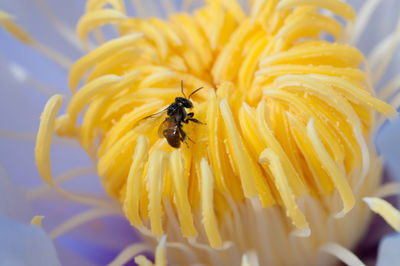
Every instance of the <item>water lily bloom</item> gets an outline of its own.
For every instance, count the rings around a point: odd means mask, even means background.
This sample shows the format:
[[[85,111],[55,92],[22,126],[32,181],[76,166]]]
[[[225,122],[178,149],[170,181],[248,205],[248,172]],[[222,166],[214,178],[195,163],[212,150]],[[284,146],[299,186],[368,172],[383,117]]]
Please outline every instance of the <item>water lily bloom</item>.
[[[391,78],[389,65],[400,41],[400,22],[365,56],[355,45],[366,36],[374,9],[385,5],[377,1],[366,1],[357,14],[350,4],[337,0],[263,0],[245,1],[209,0],[201,4],[184,1],[180,7],[169,1],[149,1],[89,0],[76,26],[77,41],[69,29],[42,0],[36,3],[50,19],[61,36],[84,51],[82,56],[70,58],[29,35],[8,12],[0,12],[0,22],[4,29],[20,41],[33,47],[68,70],[68,92],[54,93],[45,104],[35,138],[35,161],[39,174],[48,185],[27,192],[28,199],[50,198],[48,194],[55,193],[83,206],[91,206],[80,213],[70,209],[71,217],[48,232],[53,240],[86,222],[111,215],[123,216],[140,234],[143,241],[131,244],[114,256],[111,265],[122,265],[132,260],[141,265],[152,265],[150,257],[139,253],[153,249],[155,265],[193,265],[331,265],[340,260],[349,265],[362,265],[366,263],[352,252],[366,235],[373,213],[377,213],[396,231],[400,231],[400,212],[393,203],[384,199],[399,193],[399,184],[382,178],[382,162],[374,147],[374,135],[386,119],[395,120],[397,116],[399,76]],[[62,154],[75,141],[88,156],[93,167],[71,170]],[[202,123],[180,123],[176,115],[165,111],[178,98],[191,94],[192,107],[188,116]],[[18,64],[12,63],[5,66],[20,83],[29,83],[47,95],[51,90],[31,76]],[[107,196],[94,194],[98,190],[87,181],[81,183],[77,177],[91,175],[95,170]],[[395,237],[386,239],[379,252],[388,258],[399,239]],[[399,171],[394,168],[400,157],[392,155],[388,160],[393,177]],[[170,145],[168,134],[181,136],[179,149]],[[168,115],[175,119],[164,133],[159,127]],[[50,162],[60,164],[59,168],[68,170],[56,178]],[[76,243],[64,239],[63,245],[72,249]],[[50,154],[52,145],[58,145],[57,154]],[[4,137],[12,138],[10,131],[2,130]],[[391,154],[383,143],[381,153]],[[384,264],[391,261],[380,257],[378,262]],[[111,235],[105,242],[116,242]],[[86,244],[81,250],[90,250]]]

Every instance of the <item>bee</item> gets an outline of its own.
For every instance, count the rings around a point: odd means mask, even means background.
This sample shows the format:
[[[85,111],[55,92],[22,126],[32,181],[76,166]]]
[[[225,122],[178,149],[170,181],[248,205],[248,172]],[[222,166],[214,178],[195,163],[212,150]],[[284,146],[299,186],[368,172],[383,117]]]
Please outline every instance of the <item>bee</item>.
[[[167,111],[167,116],[164,121],[160,125],[158,130],[158,134],[160,138],[164,137],[172,148],[179,148],[181,143],[186,143],[185,141],[188,139],[193,142],[187,135],[183,128],[183,123],[187,124],[191,122],[199,124],[205,124],[194,118],[194,113],[192,112],[187,113],[186,109],[190,109],[193,108],[193,104],[189,98],[204,87],[201,87],[192,92],[187,98],[183,88],[183,81],[181,81],[181,91],[184,97],[176,97],[174,102],[165,109],[159,112],[144,118],[145,119],[159,114]]]

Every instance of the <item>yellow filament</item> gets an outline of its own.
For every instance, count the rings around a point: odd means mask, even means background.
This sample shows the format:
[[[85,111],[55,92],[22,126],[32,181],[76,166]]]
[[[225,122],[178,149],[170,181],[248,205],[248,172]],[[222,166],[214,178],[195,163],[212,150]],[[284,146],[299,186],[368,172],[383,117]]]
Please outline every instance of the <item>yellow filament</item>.
[[[293,94],[283,91],[279,91],[271,89],[264,92],[267,97],[272,97],[283,101],[287,101],[291,105],[293,106],[301,112],[306,116],[311,117],[315,117],[321,133],[324,137],[326,145],[329,147],[330,154],[335,157],[335,162],[340,163],[344,159],[344,155],[339,142],[334,135],[330,131],[329,125],[325,124],[322,116],[321,119],[317,118],[318,115],[322,115],[312,111],[306,103],[303,103],[300,98]],[[279,120],[276,124],[280,124]]]
[[[165,266],[167,265],[166,248],[166,235],[164,235],[159,242],[156,249],[155,254],[155,262],[154,264],[144,256],[142,255],[138,255],[134,257],[135,263],[139,265],[140,266]]]
[[[250,163],[249,156],[243,144],[242,138],[240,136],[233,117],[230,108],[226,99],[223,99],[220,103],[221,115],[224,121],[226,130],[229,137],[228,139],[229,147],[233,157],[234,162],[239,172],[238,173],[240,176],[244,194],[247,197],[252,197],[258,194],[257,192],[254,175],[252,174],[253,170]]]
[[[310,41],[309,43],[301,44],[287,51],[282,52],[275,55],[272,55],[260,62],[262,67],[291,62],[297,62],[302,61],[303,64],[330,65],[338,67],[350,67],[354,68],[358,67],[359,63],[365,60],[362,54],[355,48],[347,45],[333,44],[329,44],[322,41]]]
[[[263,207],[267,207],[273,205],[275,202],[272,193],[266,180],[259,168],[254,162],[258,160],[258,156],[261,154],[263,145],[260,140],[260,136],[256,129],[254,128],[255,122],[248,105],[244,104],[240,110],[239,117],[240,122],[244,136],[250,144],[252,150],[253,156],[252,160],[250,160],[255,178],[256,185],[260,195],[260,199]]]
[[[41,121],[37,135],[36,141],[35,154],[35,158],[39,173],[43,180],[49,185],[54,186],[53,177],[51,172],[50,163],[50,148],[52,136],[55,126],[55,119],[58,112],[62,105],[62,95],[53,95],[48,101],[42,113],[41,117]]]
[[[184,174],[184,168],[182,161],[183,159],[181,153],[177,151],[173,151],[171,154],[170,163],[170,169],[172,177],[175,196],[176,206],[178,212],[179,218],[181,225],[181,229],[184,236],[188,238],[197,236],[197,232],[194,226],[191,208],[188,197],[188,184],[187,175]]]
[[[333,182],[337,188],[343,202],[343,210],[337,214],[337,218],[343,216],[352,209],[355,203],[354,196],[350,186],[343,173],[337,166],[328,153],[321,142],[320,138],[319,138],[314,126],[314,121],[310,120],[307,125],[307,135],[321,163],[323,162],[325,170],[331,178]]]
[[[275,81],[273,88],[280,89],[286,89],[304,91],[302,90],[310,91],[314,95],[344,115],[348,119],[347,121],[352,127],[360,149],[361,149],[362,165],[362,171],[360,181],[361,184],[367,173],[369,165],[369,160],[368,149],[366,145],[365,140],[362,135],[360,119],[357,115],[352,107],[344,97],[337,93],[329,86],[317,79],[305,76],[287,75],[276,79],[280,82]]]
[[[294,7],[305,5],[312,5],[320,8],[324,8],[328,9],[337,14],[351,21],[355,18],[355,12],[350,6],[343,2],[339,0],[326,0],[322,1],[316,0],[281,0],[277,7],[279,9],[295,8]]]
[[[36,139],[35,154],[35,160],[39,173],[44,181],[49,185],[65,196],[71,199],[85,204],[101,206],[109,208],[110,206],[115,207],[107,202],[103,202],[96,199],[89,198],[84,196],[73,194],[63,190],[56,186],[54,182],[53,177],[51,170],[50,159],[50,147],[53,133],[55,128],[56,116],[62,104],[63,95],[54,95],[48,100],[42,113],[39,128]]]
[[[123,32],[131,32],[133,31],[138,32],[142,32],[144,35],[144,37],[154,43],[155,43],[157,52],[160,59],[164,61],[169,51],[169,48],[167,42],[167,38],[161,34],[160,30],[157,26],[150,23],[144,23],[140,20],[136,19],[126,19],[120,26],[120,30]]]
[[[265,119],[265,107],[262,101],[257,108],[257,123],[258,129],[261,134],[261,138],[263,141],[265,147],[269,147],[279,156],[282,161],[283,168],[289,177],[288,181],[296,196],[300,196],[303,192],[304,194],[305,187],[299,178],[298,174],[294,168],[287,155],[284,151],[279,143],[273,135],[273,134]]]
[[[139,136],[138,138],[133,157],[133,161],[130,168],[127,180],[127,190],[125,199],[124,204],[124,211],[127,217],[133,226],[139,227],[143,226],[142,220],[141,220],[139,212],[139,206],[141,191],[141,178],[143,174],[144,162],[146,161],[148,154],[148,139],[143,136]]]
[[[0,11],[0,22],[10,21],[10,20],[14,19],[14,16],[11,15],[1,10]]]
[[[156,27],[158,28],[158,31],[160,31],[164,33],[166,38],[171,46],[175,47],[179,47],[182,46],[182,41],[177,33],[163,21],[159,20],[160,19],[151,18],[149,21]]]
[[[113,85],[122,80],[122,78],[118,76],[112,75],[105,75],[91,82],[86,85],[80,90],[77,93],[71,100],[68,106],[67,113],[68,117],[68,121],[70,124],[74,124],[77,118],[78,113],[83,109],[86,104],[96,96],[101,94],[113,88],[112,84]]]
[[[371,210],[376,213],[383,217],[388,224],[398,232],[400,232],[400,211],[396,209],[388,202],[382,199],[374,197],[366,197],[362,199],[368,204],[368,205]]]
[[[218,0],[214,1],[209,1],[211,2],[215,2],[219,3],[224,7],[228,9],[232,14],[235,19],[239,22],[243,21],[245,18],[246,17],[242,9],[237,1],[223,0]]]
[[[138,255],[140,256],[136,256],[134,260],[136,261],[134,262],[140,266],[153,266],[153,263],[149,260],[143,255]]]
[[[337,243],[333,242],[329,242],[320,247],[319,251],[323,251],[329,254],[331,254],[339,259],[347,265],[360,266],[365,266],[365,264],[351,251]]]
[[[274,177],[274,182],[275,182],[285,206],[286,207],[288,216],[292,219],[295,226],[301,230],[309,230],[308,225],[305,218],[303,214],[299,208],[295,200],[294,194],[290,188],[281,163],[278,154],[274,153],[272,149],[265,149],[260,155],[259,159],[261,163],[265,162],[269,162],[269,166]],[[307,237],[309,233],[305,233]]]
[[[35,225],[41,227],[42,227],[42,221],[44,217],[45,216],[34,216],[31,221],[30,223],[33,225]]]
[[[310,170],[310,174],[313,175],[316,184],[319,190],[321,190],[325,193],[329,193],[333,191],[334,187],[329,177],[329,176],[323,168],[309,143],[307,136],[306,127],[301,123],[291,114],[287,114],[290,127],[291,125],[291,134],[293,134],[294,139],[301,153],[304,157],[305,161],[307,165],[303,167],[306,172],[308,167]],[[311,178],[311,176],[308,177]]]
[[[155,266],[165,266],[167,265],[166,248],[166,236],[163,236],[157,246],[155,254]]]
[[[111,4],[113,8],[122,12],[124,12],[125,8],[122,0],[88,0],[86,4],[86,10],[89,11],[97,10],[102,8],[107,4]]]
[[[276,50],[282,49],[301,37],[308,37],[306,36],[314,37],[318,32],[325,31],[333,35],[336,40],[339,39],[341,32],[341,27],[340,23],[333,19],[319,14],[301,14],[290,20],[285,26],[281,28],[277,35],[277,37],[279,40]],[[308,18],[304,18],[305,15]]]
[[[30,45],[34,45],[34,41],[27,32],[18,26],[13,22],[11,21],[15,18],[13,16],[1,10],[0,11],[0,24],[11,34],[16,38],[23,43]]]
[[[256,80],[261,84],[265,83],[267,84],[273,80],[277,77],[289,74],[297,74],[301,75],[312,74],[317,74],[333,76],[339,77],[346,76],[351,79],[358,81],[362,81],[366,79],[365,74],[358,69],[350,68],[343,68],[335,67],[328,65],[322,65],[316,66],[312,65],[280,64],[272,66],[260,69],[256,74],[258,79]]]
[[[74,93],[80,79],[86,71],[100,60],[106,58],[114,53],[119,50],[134,44],[144,35],[139,33],[140,34],[134,34],[128,35],[112,41],[110,41],[101,46],[80,59],[74,64],[70,71],[69,78],[69,85],[72,93]]]
[[[220,145],[217,133],[218,131],[218,108],[216,96],[214,91],[210,91],[209,104],[207,116],[208,134],[209,146],[209,151],[213,167],[217,169],[224,169],[219,155],[220,149],[219,147]],[[225,182],[224,184],[224,179],[222,171],[216,171],[215,175],[216,181],[216,186],[221,190],[225,192],[227,189]]]
[[[219,232],[218,225],[214,210],[214,182],[210,167],[204,157],[201,161],[202,190],[202,206],[203,222],[211,247],[216,248],[221,247],[222,243],[221,238]]]
[[[147,178],[149,179],[148,183],[149,199],[149,212],[152,232],[155,236],[159,237],[163,235],[162,223],[161,196],[162,182],[161,178],[163,175],[165,164],[165,154],[160,151],[155,151],[152,155],[150,159],[149,166],[149,170]]]
[[[86,45],[87,40],[87,36],[91,29],[93,29],[105,24],[112,23],[117,23],[122,21],[127,18],[124,14],[119,11],[110,9],[96,10],[92,11],[83,15],[80,20],[77,26],[77,34],[81,41]]]
[[[156,102],[151,102],[138,107],[127,113],[119,120],[109,132],[108,136],[105,139],[98,151],[101,156],[104,150],[108,149],[130,131],[132,127],[136,124],[143,118],[157,111],[162,105],[162,101],[154,101]]]
[[[366,105],[375,110],[381,113],[386,116],[393,118],[397,116],[397,112],[393,108],[393,107],[372,96],[371,94],[364,90],[361,90],[354,85],[347,81],[342,79],[332,78],[328,76],[314,75],[310,76],[316,77],[337,89],[347,98],[351,101],[356,102],[354,103]]]

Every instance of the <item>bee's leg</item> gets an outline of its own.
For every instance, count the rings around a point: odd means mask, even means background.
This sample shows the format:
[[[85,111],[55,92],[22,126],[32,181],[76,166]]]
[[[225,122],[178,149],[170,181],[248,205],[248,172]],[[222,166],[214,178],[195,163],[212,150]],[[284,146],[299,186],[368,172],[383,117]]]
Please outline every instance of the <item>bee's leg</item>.
[[[181,137],[180,136],[180,140],[183,144],[184,142],[187,147],[188,149],[189,147],[189,146],[186,140],[188,137],[185,132],[184,132],[182,128],[178,127]]]
[[[180,139],[183,143],[186,139],[187,137],[187,136],[184,130],[179,126],[178,125],[178,129],[181,136]]]
[[[187,124],[188,124],[189,120],[192,119],[193,115],[194,117],[194,113],[192,112],[188,113],[186,116],[187,118],[181,121],[183,122]]]
[[[198,124],[205,124],[194,118],[193,119],[194,114],[195,113],[191,112],[189,113],[188,113],[186,117],[187,117],[186,119],[181,122],[183,122],[187,124],[188,124],[189,121],[191,121]]]
[[[178,127],[181,137],[181,141],[187,144],[185,140],[188,139],[193,143],[195,143],[191,138],[187,136],[186,132],[180,127]]]
[[[199,124],[204,124],[202,125],[206,124],[194,118],[187,118],[185,121],[185,123],[188,123],[189,121]]]
[[[183,144],[184,142],[187,147],[188,149],[189,147],[189,146],[186,140],[187,139],[191,140],[193,142],[180,127],[179,129],[181,136],[181,138],[180,139]]]

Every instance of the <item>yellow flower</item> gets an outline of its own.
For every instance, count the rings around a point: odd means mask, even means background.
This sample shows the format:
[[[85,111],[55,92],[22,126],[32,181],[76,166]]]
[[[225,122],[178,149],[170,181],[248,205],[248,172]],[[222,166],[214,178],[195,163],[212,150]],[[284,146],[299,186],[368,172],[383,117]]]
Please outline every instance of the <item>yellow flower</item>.
[[[344,26],[332,14],[340,16],[350,26],[356,14],[348,4],[337,0],[288,0],[250,1],[247,13],[236,0],[210,0],[191,13],[173,13],[166,19],[129,17],[122,1],[114,0],[103,1],[89,0],[86,9],[77,26],[77,33],[88,52],[70,68],[69,80],[72,96],[63,115],[56,117],[62,103],[62,95],[55,95],[46,104],[37,138],[36,163],[43,179],[62,193],[79,200],[87,200],[62,190],[54,184],[50,166],[50,146],[52,133],[77,139],[92,158],[107,194],[119,204],[127,218],[154,246],[161,239],[156,256],[156,265],[166,265],[166,247],[170,264],[185,265],[196,263],[224,265],[256,265],[257,261],[262,265],[314,265],[331,263],[334,257],[322,256],[320,251],[332,254],[347,263],[361,263],[348,249],[353,248],[365,231],[370,219],[370,213],[362,198],[375,195],[381,181],[381,163],[372,146],[371,135],[377,126],[377,113],[390,118],[397,116],[395,109],[374,96],[367,63],[362,53],[349,44]],[[192,96],[194,117],[206,124],[184,124],[183,128],[193,142],[187,141],[176,150],[156,134],[165,114],[149,119],[145,118],[168,107],[181,94],[180,81],[183,80],[186,95],[200,87],[205,88]],[[400,230],[400,213],[381,198],[365,198],[371,209],[382,215],[396,230]],[[101,26],[114,23],[119,35],[90,50],[89,33],[101,40]],[[6,15],[1,15],[6,27],[22,39],[26,39]],[[151,262],[140,255],[136,260],[142,266]],[[322,32],[331,35],[335,41],[324,41]]]

